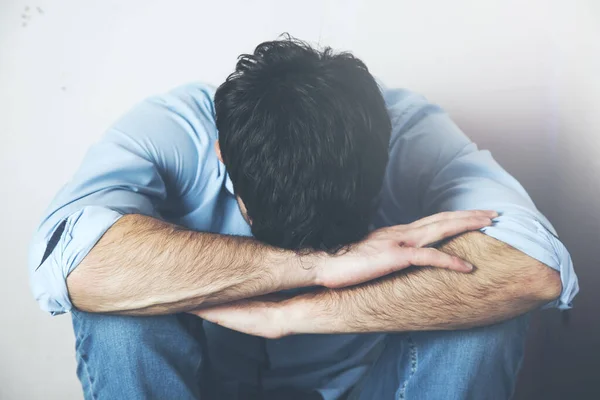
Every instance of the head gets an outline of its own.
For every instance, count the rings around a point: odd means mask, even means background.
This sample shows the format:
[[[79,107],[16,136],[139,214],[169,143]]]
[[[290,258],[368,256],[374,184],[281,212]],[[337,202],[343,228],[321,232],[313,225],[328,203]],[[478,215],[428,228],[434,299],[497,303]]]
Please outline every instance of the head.
[[[295,250],[317,249],[333,252],[365,237],[375,210],[375,200],[380,190],[387,163],[391,125],[379,87],[363,62],[348,53],[336,53],[329,48],[316,49],[303,42],[287,37],[281,40],[262,43],[250,54],[241,55],[234,71],[218,89],[215,96],[215,108],[221,158],[226,167],[242,210],[246,214],[255,238],[275,246]]]

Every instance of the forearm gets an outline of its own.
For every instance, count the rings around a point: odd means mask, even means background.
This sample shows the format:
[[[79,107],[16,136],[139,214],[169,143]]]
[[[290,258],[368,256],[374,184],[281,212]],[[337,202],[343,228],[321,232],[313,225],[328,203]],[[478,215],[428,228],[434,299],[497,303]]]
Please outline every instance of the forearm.
[[[471,275],[430,268],[414,269],[354,287],[336,290],[326,290],[289,300],[283,309],[286,314],[292,313],[290,333],[339,333],[461,329],[490,324],[516,316],[538,307],[556,298],[560,293],[560,280],[556,272],[517,250],[479,232],[465,234],[439,247],[444,251],[461,257],[475,265],[476,269]]]
[[[67,279],[69,295],[74,306],[82,310],[92,312],[112,312],[138,315],[175,313],[296,287],[312,285],[313,270],[300,263],[294,253],[264,245],[250,238],[230,236],[191,231],[143,215],[125,215],[110,228]]]

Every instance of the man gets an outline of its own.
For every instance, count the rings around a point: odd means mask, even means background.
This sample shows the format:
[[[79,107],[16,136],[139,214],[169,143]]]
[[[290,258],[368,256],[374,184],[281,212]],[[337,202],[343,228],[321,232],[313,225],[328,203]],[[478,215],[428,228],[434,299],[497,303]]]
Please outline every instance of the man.
[[[79,375],[87,399],[505,399],[511,396],[522,355],[528,312],[545,304],[567,309],[578,288],[570,257],[548,221],[539,213],[522,187],[493,160],[489,152],[479,150],[439,108],[409,91],[381,89],[361,61],[349,54],[317,49],[290,38],[260,44],[252,54],[241,56],[234,72],[217,90],[195,83],[146,100],[120,119],[89,152],[77,173],[53,201],[35,237],[31,252],[32,287],[42,308],[54,314],[72,311]]]

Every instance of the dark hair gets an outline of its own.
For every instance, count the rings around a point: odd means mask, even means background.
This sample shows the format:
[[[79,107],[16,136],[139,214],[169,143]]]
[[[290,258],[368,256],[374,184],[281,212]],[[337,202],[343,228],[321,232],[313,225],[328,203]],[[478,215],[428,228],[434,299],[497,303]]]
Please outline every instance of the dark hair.
[[[244,202],[252,222],[252,232],[255,238],[272,245],[292,250],[317,249],[333,252],[364,237],[374,213],[374,201],[380,190],[387,163],[391,124],[380,89],[363,62],[349,53],[336,53],[330,48],[318,50],[303,42],[287,36],[283,39],[259,44],[253,54],[240,55],[235,70],[218,89],[215,95],[216,120],[222,156],[236,193]]]

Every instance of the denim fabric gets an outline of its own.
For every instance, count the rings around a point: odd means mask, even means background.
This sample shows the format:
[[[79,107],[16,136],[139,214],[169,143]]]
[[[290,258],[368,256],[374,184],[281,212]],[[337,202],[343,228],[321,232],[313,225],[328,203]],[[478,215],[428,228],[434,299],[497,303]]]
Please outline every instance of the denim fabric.
[[[152,317],[136,317],[96,314],[73,311],[78,366],[77,372],[87,400],[108,399],[297,400],[360,400],[411,399],[452,400],[456,399],[493,400],[509,399],[512,394],[523,355],[528,316],[523,316],[498,324],[469,330],[418,332],[385,335],[373,360],[362,380],[351,389],[351,393],[335,391],[324,381],[338,381],[337,387],[346,387],[345,383],[334,376],[322,376],[317,379],[295,376],[293,370],[274,371],[284,375],[288,373],[285,385],[276,387],[260,379],[272,372],[262,359],[250,360],[241,358],[234,353],[221,353],[221,359],[212,359],[211,346],[236,347],[235,336],[227,336],[232,332],[222,327],[224,339],[222,343],[213,343],[206,339],[200,318],[189,315],[176,315]],[[261,339],[237,333],[247,339],[248,353],[260,355]],[[210,366],[215,362],[231,367],[229,373],[218,372]]]

